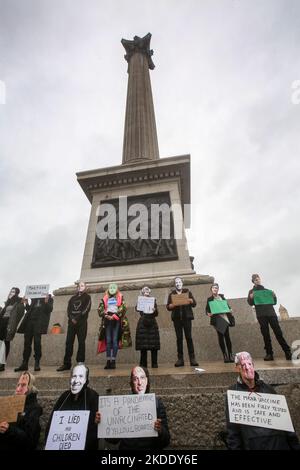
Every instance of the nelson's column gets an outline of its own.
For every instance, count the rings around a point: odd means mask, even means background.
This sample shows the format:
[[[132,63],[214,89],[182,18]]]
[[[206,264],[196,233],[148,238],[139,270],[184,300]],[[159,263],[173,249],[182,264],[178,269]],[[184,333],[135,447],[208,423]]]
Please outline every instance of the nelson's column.
[[[125,59],[128,64],[128,83],[122,161],[121,165],[85,171],[77,174],[78,181],[91,204],[91,209],[80,279],[86,282],[93,299],[93,304],[89,319],[89,335],[87,339],[87,363],[103,361],[95,354],[99,321],[96,310],[103,292],[111,281],[116,282],[124,295],[133,338],[138,315],[134,310],[141,287],[148,285],[157,299],[160,313],[158,318],[161,334],[160,362],[173,362],[176,357],[176,341],[169,312],[165,308],[168,293],[173,285],[175,276],[182,276],[186,288],[190,286],[198,302],[195,325],[200,322],[203,315],[204,303],[209,291],[213,278],[205,275],[197,275],[192,266],[183,225],[188,225],[188,221],[183,221],[183,208],[190,205],[190,154],[160,159],[149,70],[155,69],[152,59],[153,52],[150,48],[151,33],[142,38],[135,36],[133,40],[121,40],[126,52]],[[56,307],[52,318],[66,326],[66,304],[75,287],[74,285],[56,290]],[[118,362],[137,360],[134,346],[119,353]],[[101,221],[106,223],[115,235],[104,238],[100,233]],[[130,235],[131,227],[138,228],[144,234],[135,240]],[[159,216],[160,208],[172,207],[172,212]],[[141,221],[141,206],[147,215]],[[113,211],[113,215],[109,214],[104,209],[109,206]],[[172,341],[166,338],[174,335]]]

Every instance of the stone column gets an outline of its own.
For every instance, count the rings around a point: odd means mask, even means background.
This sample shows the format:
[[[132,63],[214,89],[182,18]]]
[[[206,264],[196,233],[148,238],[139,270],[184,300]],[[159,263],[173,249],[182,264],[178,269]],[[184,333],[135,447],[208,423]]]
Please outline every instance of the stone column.
[[[122,39],[122,43],[126,51],[125,59],[128,63],[128,84],[126,108],[122,164],[138,162],[142,160],[154,160],[159,159],[159,153],[155,117],[152,94],[149,69],[154,69],[154,65],[151,58],[153,52],[150,48],[151,33],[149,33],[142,38],[135,36],[133,41]]]

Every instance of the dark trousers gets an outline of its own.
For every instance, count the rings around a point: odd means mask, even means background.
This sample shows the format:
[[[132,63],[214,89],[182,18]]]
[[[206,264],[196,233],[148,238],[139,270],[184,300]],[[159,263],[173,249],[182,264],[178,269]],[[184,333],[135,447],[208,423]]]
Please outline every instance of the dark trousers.
[[[190,319],[175,319],[173,323],[174,323],[174,325],[177,341],[177,350],[178,358],[182,359],[183,357],[183,330],[184,332],[186,340],[189,356],[190,357],[194,357],[194,349],[191,330],[192,328],[192,320]]]
[[[223,354],[226,354],[225,342],[226,344],[228,354],[231,354],[232,352],[232,344],[230,339],[229,328],[229,326],[224,334],[224,335],[217,331],[219,344],[221,350]]]
[[[141,350],[140,366],[145,367],[147,367],[147,350],[143,350],[145,349]],[[153,349],[151,351],[151,361],[152,367],[156,365],[157,365],[157,361],[158,351],[159,350]]]
[[[9,320],[8,316],[7,318],[2,318],[0,321],[0,340],[2,340],[5,342],[6,354],[6,360],[8,356],[10,349],[10,341],[6,341],[7,332],[7,328]]]
[[[76,335],[77,336],[78,342],[78,349],[76,359],[77,362],[85,362],[85,341],[87,333],[87,321],[81,322],[74,324],[69,320],[68,326],[66,342],[66,346],[64,360],[64,365],[71,366],[71,360],[73,353],[73,348]]]
[[[33,322],[27,325],[26,330],[24,334],[24,341],[23,362],[27,364],[31,356],[32,348],[32,340],[34,343],[34,357],[36,361],[40,361],[42,355],[41,346],[41,339],[40,326]]]
[[[290,353],[290,348],[283,336],[281,328],[279,324],[277,316],[263,316],[258,318],[257,318],[260,325],[261,332],[264,340],[265,349],[267,354],[273,355],[273,352],[271,340],[269,326],[270,325],[273,331],[278,342],[285,353]]]

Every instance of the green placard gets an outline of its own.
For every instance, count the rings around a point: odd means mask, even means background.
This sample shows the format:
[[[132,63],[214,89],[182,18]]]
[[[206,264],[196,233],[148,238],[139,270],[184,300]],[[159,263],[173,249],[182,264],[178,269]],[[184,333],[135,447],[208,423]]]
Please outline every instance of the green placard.
[[[253,290],[254,298],[254,304],[257,305],[273,305],[276,303],[275,302],[272,290],[264,289],[260,289],[262,290]]]
[[[228,305],[227,300],[212,300],[214,301],[209,301],[209,303],[210,309],[212,314],[219,314],[226,313],[230,312],[230,309]]]

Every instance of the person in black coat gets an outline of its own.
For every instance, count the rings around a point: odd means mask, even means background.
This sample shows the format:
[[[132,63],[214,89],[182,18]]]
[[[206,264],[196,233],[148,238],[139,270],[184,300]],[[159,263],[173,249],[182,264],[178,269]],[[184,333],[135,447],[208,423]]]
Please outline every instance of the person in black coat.
[[[58,399],[54,406],[47,424],[45,434],[46,442],[48,436],[54,411],[65,410],[65,411],[82,410],[90,411],[86,437],[85,450],[98,450],[97,425],[100,421],[98,418],[98,408],[99,396],[97,392],[88,387],[89,379],[89,369],[83,364],[78,364],[72,369],[70,381],[70,389],[65,391]]]
[[[106,439],[106,441],[115,444],[119,443],[119,450],[130,450],[134,451],[139,450],[161,450],[168,446],[170,442],[170,436],[166,411],[163,403],[161,399],[156,397],[156,402],[157,418],[153,425],[154,428],[158,433],[157,437],[140,437],[136,438]],[[139,394],[150,393],[150,381],[148,369],[144,367],[136,366],[131,370],[130,383],[131,389],[133,394]],[[99,411],[97,415],[100,423],[101,420],[101,415]]]
[[[40,417],[42,414],[42,409],[37,400],[37,391],[34,385],[35,377],[27,371],[19,377],[15,393],[17,395],[26,395],[24,410],[18,417],[16,423],[0,422],[0,451],[4,450],[16,452],[21,451],[31,451],[36,449],[39,441],[41,427],[40,426]]]
[[[41,335],[47,333],[50,317],[50,315],[53,309],[53,299],[50,294],[43,298],[39,298],[33,299],[30,305],[28,304],[28,300],[24,298],[24,302],[26,313],[16,333],[24,334],[23,362],[19,367],[15,368],[15,372],[28,370],[28,364],[32,350],[32,340],[34,343],[34,356],[35,360],[34,371],[40,371],[40,360],[42,355],[41,342]]]
[[[13,339],[17,330],[18,325],[24,314],[24,305],[22,299],[19,297],[20,289],[14,286],[10,291],[4,307],[0,313],[0,340],[5,341],[5,354],[7,359],[10,349],[10,343]],[[0,364],[0,371],[5,371],[5,363]]]
[[[160,348],[160,338],[158,325],[156,319],[158,315],[157,303],[155,298],[154,303],[154,308],[152,313],[146,313],[142,311],[137,310],[137,305],[135,310],[138,311],[140,315],[137,325],[136,332],[136,339],[135,344],[136,350],[141,350],[140,366],[147,367],[147,351],[150,350],[151,352],[151,358],[152,368],[157,368],[158,366],[157,355]],[[151,289],[145,285],[141,291],[141,296],[149,297],[151,293]]]
[[[173,322],[175,330],[177,342],[177,351],[178,359],[174,367],[179,367],[184,366],[183,343],[183,332],[184,330],[188,351],[191,366],[197,366],[199,365],[195,358],[194,347],[192,337],[192,324],[191,322],[194,318],[193,312],[192,308],[196,307],[196,302],[191,292],[187,289],[183,288],[183,280],[179,277],[175,277],[175,289],[169,294],[166,309],[172,312],[171,318]],[[184,305],[179,305],[177,306],[172,303],[172,297],[179,294],[188,294],[188,304]]]
[[[269,326],[271,326],[276,338],[284,352],[287,360],[292,360],[292,355],[291,350],[284,337],[275,311],[273,305],[255,305],[255,309],[258,322],[259,323],[264,342],[264,347],[266,352],[266,356],[264,358],[265,361],[273,361],[274,357],[271,339],[270,334]],[[254,306],[254,292],[258,290],[264,290],[265,288],[261,283],[260,275],[256,274],[253,274],[251,279],[254,286],[248,293],[248,301],[249,305]],[[277,300],[275,293],[273,292],[274,304],[276,306]]]
[[[228,401],[226,396],[226,410],[227,436],[226,440],[227,445],[230,450],[300,450],[300,446],[298,438],[294,432],[290,432],[273,429],[234,423],[230,423],[229,416]],[[263,393],[276,394],[276,391],[269,385],[260,380],[258,373],[254,369],[253,361],[251,355],[247,352],[241,352],[236,354],[235,359],[236,369],[239,374],[236,385],[230,386],[228,390],[243,391],[259,394]]]
[[[84,363],[85,359],[85,342],[87,334],[87,325],[88,315],[91,308],[91,297],[86,291],[86,284],[83,282],[79,282],[77,294],[71,297],[69,301],[67,310],[68,316],[68,327],[66,341],[65,353],[63,365],[56,369],[58,371],[71,370],[71,360],[73,353],[73,349],[75,338],[77,335],[78,343],[78,349],[76,359],[78,363]]]
[[[234,361],[232,350],[232,345],[229,332],[229,327],[234,325],[234,318],[232,312],[226,313],[216,314],[212,314],[209,302],[215,300],[226,300],[223,294],[219,294],[219,285],[215,282],[211,287],[212,295],[207,300],[206,309],[206,313],[210,318],[210,324],[216,329],[218,336],[219,345],[224,357],[224,363],[233,363]]]

